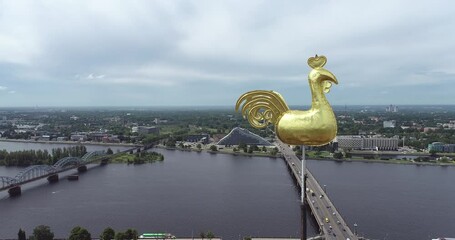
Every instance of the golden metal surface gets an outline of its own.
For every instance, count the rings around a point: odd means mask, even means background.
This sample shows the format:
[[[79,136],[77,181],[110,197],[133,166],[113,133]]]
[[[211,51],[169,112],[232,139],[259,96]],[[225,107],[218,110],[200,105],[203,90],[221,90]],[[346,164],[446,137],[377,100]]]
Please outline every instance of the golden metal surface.
[[[327,61],[325,56],[317,56],[308,58],[308,64],[312,69],[309,74],[308,78],[312,96],[312,105],[310,109],[305,111],[297,110],[290,110],[283,98],[279,93],[273,91],[259,90],[251,91],[241,95],[236,104],[235,110],[238,111],[241,105],[241,112],[244,118],[247,118],[250,124],[256,128],[263,128],[270,124],[274,124],[276,134],[280,140],[287,144],[296,145],[321,146],[327,144],[335,138],[337,131],[337,124],[335,116],[331,107],[325,96],[329,91],[332,83],[338,84],[336,77],[330,72],[323,68]]]

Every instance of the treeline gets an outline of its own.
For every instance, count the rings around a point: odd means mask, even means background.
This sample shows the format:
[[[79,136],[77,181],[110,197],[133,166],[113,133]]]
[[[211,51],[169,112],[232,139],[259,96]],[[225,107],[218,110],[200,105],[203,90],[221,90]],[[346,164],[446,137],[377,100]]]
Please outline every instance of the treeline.
[[[60,159],[62,158],[71,156],[76,157],[81,157],[87,153],[86,146],[81,145],[65,148],[55,148],[50,152],[46,150],[26,150],[11,152],[4,150],[0,150],[0,166],[17,166],[24,167],[32,165],[39,165],[43,164],[48,165],[52,165]]]
[[[106,227],[102,232],[98,239],[103,240],[138,240],[139,235],[136,229],[129,228],[125,231],[116,231],[110,227]],[[54,234],[51,230],[49,226],[43,225],[39,225],[33,229],[33,233],[29,237],[28,239],[33,240],[54,240]],[[67,239],[70,240],[92,240],[92,234],[86,229],[79,226],[75,226],[71,231]],[[216,238],[214,233],[210,231],[205,232],[201,232],[199,236],[203,239],[211,239]],[[17,240],[26,240],[27,238],[25,231],[19,228],[18,236]],[[176,237],[170,234],[166,239],[170,238],[174,238]]]
[[[160,153],[154,152],[155,151],[149,152],[144,152],[146,151],[141,152],[139,151],[135,153],[131,151],[129,154],[125,153],[121,154],[119,154],[111,159],[111,162],[116,163],[138,164],[151,163],[152,163],[156,161],[162,161],[164,160],[164,156]]]
[[[120,231],[116,233],[112,228],[108,227],[102,233],[99,237],[100,240],[134,240],[138,239],[138,232],[134,229],[128,229],[124,232],[120,232]],[[32,235],[30,235],[28,239],[35,240],[54,240],[54,234],[51,230],[49,226],[43,225],[39,225],[33,229]],[[82,227],[78,226],[72,229],[67,239],[70,240],[92,240],[92,236],[90,232],[86,229]],[[18,236],[18,240],[26,240],[27,238],[25,231],[19,228]]]

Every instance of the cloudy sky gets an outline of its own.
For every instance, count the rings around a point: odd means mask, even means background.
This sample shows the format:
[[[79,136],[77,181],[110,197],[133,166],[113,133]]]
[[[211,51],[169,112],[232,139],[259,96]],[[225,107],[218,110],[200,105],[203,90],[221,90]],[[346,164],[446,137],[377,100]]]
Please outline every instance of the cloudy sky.
[[[311,104],[307,78],[309,68],[306,62],[309,57],[318,54],[328,56],[326,68],[337,76],[340,85],[333,86],[327,98],[333,105],[392,104],[455,104],[455,1],[395,1],[391,0],[373,1],[362,0],[356,1],[189,1],[38,1],[0,0],[0,107],[31,106],[101,106],[232,105],[243,92],[256,89],[279,91],[290,105],[306,105]]]

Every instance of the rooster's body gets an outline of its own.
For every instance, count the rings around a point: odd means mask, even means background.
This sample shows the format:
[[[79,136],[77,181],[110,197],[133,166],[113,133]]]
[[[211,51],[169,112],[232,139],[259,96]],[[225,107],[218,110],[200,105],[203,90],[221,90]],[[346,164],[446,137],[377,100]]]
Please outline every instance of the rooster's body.
[[[338,84],[336,77],[331,73],[323,68],[326,61],[325,56],[317,57],[308,59],[309,64],[313,69],[308,76],[312,97],[312,105],[310,109],[306,111],[296,110],[290,110],[282,97],[279,93],[273,91],[259,90],[251,91],[244,94],[238,99],[236,106],[236,111],[243,104],[241,111],[243,116],[248,118],[251,125],[256,128],[263,128],[270,124],[274,124],[276,134],[280,140],[288,144],[299,145],[320,146],[328,143],[335,138],[337,130],[337,125],[334,113],[324,94],[330,91],[331,82]]]

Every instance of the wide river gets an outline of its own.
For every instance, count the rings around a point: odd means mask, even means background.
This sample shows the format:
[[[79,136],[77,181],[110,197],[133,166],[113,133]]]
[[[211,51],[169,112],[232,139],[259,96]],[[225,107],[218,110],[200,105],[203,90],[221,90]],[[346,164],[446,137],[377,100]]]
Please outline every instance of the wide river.
[[[299,212],[298,193],[283,161],[279,159],[174,151],[155,149],[165,155],[165,162],[140,165],[112,164],[103,167],[93,166],[88,172],[81,175],[79,181],[71,182],[63,179],[55,184],[47,184],[45,180],[24,186],[22,196],[10,199],[5,192],[0,193],[0,238],[16,238],[19,228],[25,229],[27,234],[31,234],[34,227],[41,224],[48,225],[58,238],[67,237],[73,227],[78,225],[87,228],[95,238],[108,226],[120,231],[133,227],[140,232],[166,231],[179,236],[198,236],[201,231],[211,231],[225,239],[238,239],[244,236],[295,237],[299,235]],[[352,162],[309,161],[308,166],[320,183],[327,186],[327,193],[349,225],[358,224],[357,230],[360,234],[373,239],[430,239],[434,237],[455,237],[455,209],[452,204],[455,199],[455,167],[441,167]],[[0,142],[0,149],[14,150],[25,149],[49,149],[68,145]],[[22,169],[0,167],[0,176],[13,176]],[[87,146],[89,151],[102,149],[108,146]],[[316,231],[313,225],[308,232],[315,236]]]

